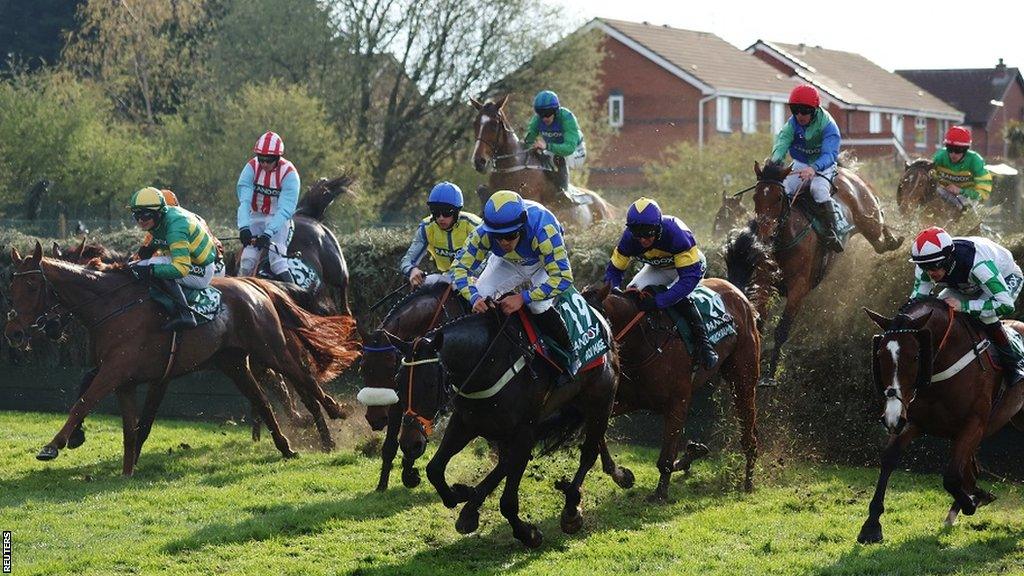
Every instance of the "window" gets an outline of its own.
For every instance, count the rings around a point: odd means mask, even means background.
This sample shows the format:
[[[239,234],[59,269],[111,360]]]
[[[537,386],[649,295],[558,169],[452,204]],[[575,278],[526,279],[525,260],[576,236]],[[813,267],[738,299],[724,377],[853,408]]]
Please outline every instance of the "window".
[[[719,132],[731,132],[730,121],[730,101],[729,97],[717,97],[716,102],[716,127]]]
[[[624,120],[624,95],[613,92],[608,99],[608,111],[609,125],[612,127],[619,127],[623,126]]]
[[[944,143],[945,134],[948,130],[950,124],[950,120],[943,120],[941,126],[941,130],[937,130],[936,138],[936,148],[941,148]]]
[[[927,119],[924,117],[915,117],[915,147],[923,149],[927,147]]]
[[[779,102],[773,102],[771,105],[771,129],[773,134],[776,134],[781,131],[786,121],[786,104]]]
[[[756,101],[751,99],[742,99],[742,131],[745,133],[756,133]]]
[[[903,128],[903,116],[899,114],[891,114],[891,131],[894,137],[898,142],[902,143],[904,139]]]
[[[882,129],[882,121],[881,112],[869,112],[869,132],[873,134],[881,133]]]

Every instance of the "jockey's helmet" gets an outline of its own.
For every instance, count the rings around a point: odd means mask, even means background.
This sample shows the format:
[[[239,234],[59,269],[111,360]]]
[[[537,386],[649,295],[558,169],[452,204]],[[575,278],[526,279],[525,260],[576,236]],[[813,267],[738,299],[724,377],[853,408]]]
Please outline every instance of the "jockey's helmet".
[[[428,205],[432,208],[436,205],[441,205],[453,207],[460,210],[464,204],[463,194],[460,188],[455,184],[447,181],[443,181],[435,185],[430,192],[427,201]]]
[[[161,191],[153,187],[146,187],[137,191],[133,194],[127,207],[131,210],[133,215],[136,219],[147,218],[155,220],[159,220],[162,215],[166,210],[167,205],[164,197]]]
[[[515,192],[507,190],[502,190],[494,193],[485,204],[483,214],[483,230],[489,233],[504,234],[513,232],[520,228],[526,221],[527,215],[525,205],[521,196]]]
[[[180,206],[180,205],[176,196],[171,190],[167,189],[162,189],[161,193],[165,200],[166,206]]]
[[[533,104],[534,110],[539,116],[544,117],[556,113],[560,107],[560,103],[556,93],[549,90],[543,90],[536,95]]]
[[[972,136],[970,131],[966,127],[960,126],[952,126],[947,131],[945,135],[944,142],[945,146],[950,146],[964,148],[963,152],[966,152],[966,148],[970,147],[972,143]]]
[[[802,84],[793,88],[788,99],[789,106],[797,105],[808,106],[816,108],[820,106],[820,97],[818,91],[812,86],[808,84]]]
[[[631,204],[627,212],[626,226],[635,237],[656,237],[660,236],[662,225],[662,212],[660,207],[656,201],[647,197],[642,197]]]
[[[269,131],[259,137],[253,149],[254,153],[261,156],[282,156],[284,152],[284,146],[283,141],[277,133]]]
[[[941,267],[948,270],[952,262],[954,250],[953,238],[944,229],[937,227],[930,227],[919,233],[912,244],[912,255],[910,261],[925,269],[933,269]]]

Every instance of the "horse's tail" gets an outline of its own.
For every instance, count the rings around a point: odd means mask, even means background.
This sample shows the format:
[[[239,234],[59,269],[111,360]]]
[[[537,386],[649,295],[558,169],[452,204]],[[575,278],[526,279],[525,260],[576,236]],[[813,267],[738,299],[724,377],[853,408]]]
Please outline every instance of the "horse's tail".
[[[580,408],[571,404],[567,404],[557,411],[537,424],[536,438],[540,446],[539,455],[544,456],[555,452],[576,439],[581,435],[585,421],[585,415]]]
[[[322,299],[317,297],[313,290],[303,288],[293,283],[273,281],[278,288],[285,293],[296,303],[306,311],[319,316],[326,316],[330,315],[332,311],[327,307]]]
[[[296,206],[295,215],[303,215],[322,222],[324,218],[326,210],[339,195],[346,193],[353,194],[349,187],[354,181],[354,177],[344,174],[336,178],[329,180],[322,178],[311,186],[309,190],[300,198]]]
[[[306,311],[283,289],[281,284],[249,277],[243,280],[261,289],[271,300],[280,318],[282,326],[288,336],[294,338],[300,343],[308,361],[311,374],[320,385],[333,379],[355,362],[359,356],[358,346],[353,339],[355,328],[355,320],[350,316],[318,316]]]
[[[731,234],[723,250],[723,254],[727,270],[727,280],[738,288],[750,299],[761,319],[766,318],[768,304],[774,293],[779,276],[778,265],[772,257],[770,248],[766,246],[758,239],[755,222],[751,221],[750,225],[737,234]]]

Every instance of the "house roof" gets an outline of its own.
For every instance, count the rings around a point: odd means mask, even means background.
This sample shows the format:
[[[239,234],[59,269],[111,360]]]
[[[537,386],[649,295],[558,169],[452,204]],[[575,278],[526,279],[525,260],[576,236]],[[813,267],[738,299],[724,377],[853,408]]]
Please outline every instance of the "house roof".
[[[603,18],[597,18],[588,23],[586,28],[598,28],[657,63],[675,75],[701,89],[704,94],[725,93],[787,97],[795,82],[765,63],[739,49],[712,33],[685,30],[646,23],[639,23]]]
[[[999,66],[992,68],[972,69],[920,70],[897,70],[896,73],[964,112],[966,124],[987,125],[998,109],[989,102],[993,100],[1003,101],[1007,91],[1014,80],[1024,85],[1019,68]]]
[[[884,69],[859,54],[804,45],[758,40],[748,51],[764,50],[781,59],[795,70],[797,75],[827,93],[841,105],[857,108],[863,107],[922,112],[937,116],[959,120],[962,116],[960,111],[929,92],[900,76]]]

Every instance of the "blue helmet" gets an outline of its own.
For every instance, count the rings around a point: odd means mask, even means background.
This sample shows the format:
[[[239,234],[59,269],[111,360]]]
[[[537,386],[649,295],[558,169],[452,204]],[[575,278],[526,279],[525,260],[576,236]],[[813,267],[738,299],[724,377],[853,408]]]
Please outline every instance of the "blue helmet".
[[[533,104],[534,109],[537,114],[542,116],[546,113],[557,112],[560,107],[559,99],[555,92],[549,90],[545,90],[538,93],[535,97]]]
[[[434,186],[430,192],[427,201],[428,205],[439,204],[444,204],[453,206],[460,209],[464,206],[463,194],[460,188],[456,184],[446,181],[442,181]]]
[[[660,236],[662,225],[662,212],[659,205],[655,200],[644,197],[642,197],[629,206],[627,213],[627,227],[636,237],[656,237]]]
[[[483,214],[483,230],[487,232],[501,234],[513,232],[521,227],[526,222],[526,209],[522,197],[513,191],[503,190],[494,193],[485,204]]]

